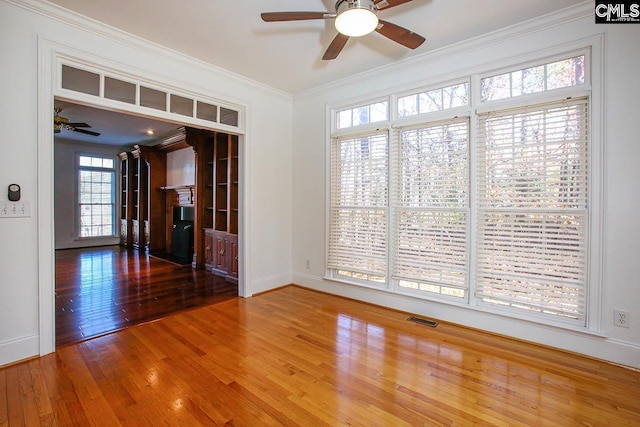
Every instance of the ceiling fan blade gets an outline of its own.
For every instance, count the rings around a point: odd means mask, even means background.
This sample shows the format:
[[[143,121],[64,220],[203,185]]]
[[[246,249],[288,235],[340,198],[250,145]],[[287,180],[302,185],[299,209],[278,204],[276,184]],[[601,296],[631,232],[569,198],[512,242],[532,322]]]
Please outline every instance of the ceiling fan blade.
[[[397,6],[411,1],[413,0],[378,0],[374,2],[375,7],[379,10],[383,10]]]
[[[269,12],[261,13],[261,18],[266,22],[292,21],[303,20],[323,19],[334,18],[336,14],[332,14],[327,12],[313,12],[293,11],[291,12]]]
[[[68,125],[75,128],[82,127],[91,128],[91,126],[83,122],[70,122],[66,124]]]
[[[72,130],[76,132],[90,135],[94,136],[98,136],[101,134],[99,133],[82,129],[78,129],[74,128]]]
[[[344,47],[349,38],[349,37],[341,33],[338,33],[329,46],[326,51],[322,59],[325,60],[331,60],[337,57]]]
[[[386,37],[402,45],[411,49],[414,49],[420,46],[425,40],[425,38],[411,31],[397,25],[379,19],[379,24],[376,31]]]

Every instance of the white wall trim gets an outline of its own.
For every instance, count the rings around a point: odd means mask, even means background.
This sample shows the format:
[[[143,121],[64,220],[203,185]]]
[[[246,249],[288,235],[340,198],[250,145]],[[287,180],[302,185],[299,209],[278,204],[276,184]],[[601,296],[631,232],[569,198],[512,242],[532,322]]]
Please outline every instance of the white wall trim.
[[[39,335],[31,335],[29,336],[21,337],[16,339],[3,342],[0,343],[0,367],[21,360],[31,357],[35,354],[38,354],[39,342]]]
[[[250,283],[250,287],[252,294],[246,296],[248,297],[253,295],[259,293],[271,290],[280,287],[288,285],[292,283],[292,276],[291,273],[284,274],[267,276]]]
[[[295,99],[299,100],[316,96],[324,92],[338,90],[342,87],[352,86],[356,82],[374,81],[381,76],[398,73],[411,68],[417,68],[427,66],[431,63],[462,55],[481,48],[489,48],[508,41],[569,23],[583,18],[587,16],[593,16],[593,2],[586,1],[577,5],[519,23],[460,42],[449,45],[379,67],[303,91],[295,94]]]
[[[471,313],[465,308],[444,305],[402,295],[397,295],[381,290],[325,280],[310,275],[293,272],[292,283],[307,288],[388,308],[428,317],[443,321],[486,331],[492,333],[531,342],[535,345],[543,345],[630,367],[640,369],[640,346],[633,344],[596,335],[583,333],[506,317],[491,313],[475,311]]]
[[[208,73],[220,74],[241,84],[246,85],[258,90],[263,91],[290,101],[293,98],[291,94],[206,62],[184,54],[127,32],[118,29],[57,5],[39,0],[0,0],[29,11],[78,29],[90,32],[96,35],[136,49],[144,50],[169,61],[175,61],[186,64],[190,67],[196,68]]]
[[[54,185],[54,157],[53,124],[51,118],[54,106],[53,86],[51,69],[54,65],[51,47],[46,40],[39,38],[38,43],[38,93],[37,112],[38,122],[37,145],[38,149],[37,158],[37,191],[38,253],[39,337],[39,352],[41,356],[55,351],[55,262]]]
[[[54,234],[55,226],[54,203],[54,186],[52,177],[54,176],[54,149],[52,115],[54,104],[54,98],[57,94],[57,65],[60,57],[70,58],[81,57],[81,51],[43,37],[38,38],[38,103],[37,107],[38,117],[38,153],[37,157],[38,169],[37,183],[38,187],[38,257],[39,331],[40,341],[39,354],[44,355],[55,351],[55,253]],[[243,181],[240,186],[241,214],[239,225],[239,238],[246,243],[248,233],[241,228],[249,224],[245,219],[246,196],[244,192],[248,189],[248,172],[244,157],[248,154],[245,135],[241,134],[240,162]],[[249,263],[246,258],[251,252],[241,248],[239,254],[240,263],[238,293],[242,296],[249,296],[246,279]],[[103,66],[108,69],[118,70],[120,64],[106,58],[90,55],[96,67]],[[84,104],[94,106],[111,106],[110,101],[97,97],[83,98]],[[169,78],[162,78],[168,85],[179,90],[189,91],[192,85],[176,81]],[[145,70],[136,70],[128,65],[127,69],[134,77],[138,71],[143,79],[146,74]],[[249,119],[247,104],[240,104],[245,112],[245,120]],[[154,112],[147,112],[148,117],[155,117]],[[202,89],[205,95],[211,91]]]

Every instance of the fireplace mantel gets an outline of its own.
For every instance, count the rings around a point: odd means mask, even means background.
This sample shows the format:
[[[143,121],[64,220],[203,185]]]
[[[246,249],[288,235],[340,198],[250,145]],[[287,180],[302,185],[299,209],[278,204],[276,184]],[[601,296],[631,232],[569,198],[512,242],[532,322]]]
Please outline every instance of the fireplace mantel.
[[[160,189],[168,193],[174,192],[177,193],[177,197],[167,197],[167,207],[184,206],[194,206],[194,201],[195,185],[182,185],[180,186],[171,186],[161,187]]]

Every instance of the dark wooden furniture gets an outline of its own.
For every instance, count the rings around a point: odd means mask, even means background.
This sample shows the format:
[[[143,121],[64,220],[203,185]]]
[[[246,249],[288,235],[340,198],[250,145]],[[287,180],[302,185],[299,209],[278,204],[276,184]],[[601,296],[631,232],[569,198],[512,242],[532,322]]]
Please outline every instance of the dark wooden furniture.
[[[201,207],[203,221],[199,224],[204,235],[204,267],[224,277],[228,280],[237,282],[238,276],[238,142],[237,136],[218,132],[213,136],[214,146],[201,147],[202,154],[199,158],[199,165],[202,173],[198,174],[201,181],[199,188],[202,188]]]
[[[131,233],[132,233],[131,244],[134,248],[140,249],[144,249],[145,245],[144,225],[146,220],[146,209],[147,203],[146,199],[148,190],[148,171],[144,161],[139,150],[135,150],[131,153],[133,161],[133,169],[132,198]]]
[[[165,194],[161,187],[166,187],[166,152],[147,146],[137,146],[136,144],[134,153],[139,153],[139,167],[145,172],[141,174],[140,187],[140,195],[145,197],[144,201],[139,204],[140,208],[140,212],[139,217],[143,219],[144,226],[143,241],[145,250],[150,252],[157,251],[164,251],[166,247],[166,209]]]
[[[121,242],[122,246],[130,246],[147,251],[159,250],[165,247],[165,193],[160,189],[166,185],[166,153],[150,147],[136,145],[133,151],[120,153],[121,167]]]
[[[133,181],[134,183],[133,157],[130,152],[124,152],[119,154],[121,165],[120,173],[121,175],[121,187],[120,210],[120,244],[123,246],[132,246],[132,217],[134,201],[133,198],[134,190]]]
[[[122,228],[127,236],[123,244],[156,253],[170,253],[172,245],[173,208],[181,206],[192,206],[194,210],[193,260],[191,265],[195,268],[205,268],[237,284],[238,276],[238,232],[239,148],[237,135],[182,127],[178,133],[159,142],[152,147],[138,146],[130,153],[122,153],[123,169],[128,171],[125,177],[123,173],[123,204],[126,190],[127,207],[122,207]],[[190,146],[195,150],[196,181],[194,185],[166,187],[166,153]],[[127,169],[124,164],[126,160],[129,164]],[[128,187],[124,188],[125,181]]]

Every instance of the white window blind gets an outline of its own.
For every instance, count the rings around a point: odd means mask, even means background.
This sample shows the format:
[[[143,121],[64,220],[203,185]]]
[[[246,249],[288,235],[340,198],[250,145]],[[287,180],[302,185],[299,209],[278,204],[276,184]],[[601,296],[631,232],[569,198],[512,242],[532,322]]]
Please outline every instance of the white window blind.
[[[476,296],[483,302],[578,321],[584,324],[586,315],[585,303],[587,282],[588,208],[588,128],[588,99],[571,99],[564,101],[479,115],[478,127],[478,220],[477,235]]]
[[[384,132],[336,139],[332,141],[331,154],[331,196],[328,268],[340,271],[362,274],[364,278],[376,275],[383,283],[386,275],[388,199],[388,134]]]
[[[398,281],[399,286],[432,292],[445,293],[442,288],[467,289],[468,285],[469,160],[469,126],[467,118],[429,124],[419,128],[401,129],[398,134],[398,143],[393,145],[397,151],[394,157],[397,161],[394,178],[393,231],[392,277]],[[463,291],[454,296],[465,296]]]

